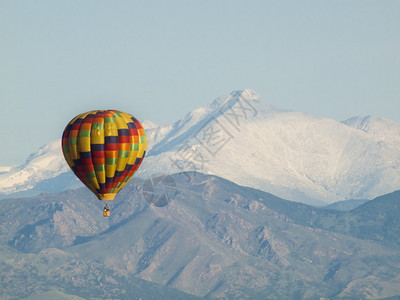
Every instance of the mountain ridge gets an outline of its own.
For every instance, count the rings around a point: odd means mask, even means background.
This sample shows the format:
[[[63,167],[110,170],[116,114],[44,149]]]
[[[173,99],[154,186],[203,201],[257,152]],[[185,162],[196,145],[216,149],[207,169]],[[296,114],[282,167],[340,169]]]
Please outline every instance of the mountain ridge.
[[[14,263],[0,255],[0,263],[5,263],[19,285],[18,261],[24,261],[26,267],[39,277],[31,286],[65,287],[69,281],[71,291],[78,291],[81,285],[87,286],[85,299],[105,290],[110,298],[129,297],[126,293],[129,283],[139,279],[200,297],[209,297],[261,299],[267,295],[272,298],[378,298],[400,295],[400,263],[400,247],[397,236],[400,226],[398,220],[400,191],[374,199],[349,213],[312,207],[302,203],[285,200],[259,190],[241,186],[217,176],[191,172],[172,175],[178,192],[167,206],[158,207],[147,203],[143,195],[144,182],[139,179],[128,184],[111,204],[111,218],[102,218],[102,204],[85,188],[27,198],[16,198],[1,211],[0,238],[9,253],[18,253],[19,259],[13,254]],[[381,218],[371,218],[371,214],[391,214]],[[104,277],[108,277],[108,286],[100,285]],[[391,220],[390,227],[381,222]],[[369,234],[370,228],[378,229]],[[51,263],[44,262],[45,256]],[[8,291],[5,286],[0,291]]]

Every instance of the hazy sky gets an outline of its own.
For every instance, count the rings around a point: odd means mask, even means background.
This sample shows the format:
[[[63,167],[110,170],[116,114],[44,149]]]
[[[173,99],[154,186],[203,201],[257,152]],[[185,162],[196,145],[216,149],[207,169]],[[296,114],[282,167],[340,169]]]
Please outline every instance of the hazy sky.
[[[190,111],[234,90],[252,88],[267,102],[282,108],[310,113],[315,116],[343,120],[356,115],[372,115],[384,117],[400,122],[400,1],[337,0],[333,1],[267,1],[263,0],[223,1],[216,0],[180,1],[39,1],[0,0],[0,133],[1,137],[0,166],[24,163],[28,155],[44,144],[60,137],[65,126],[75,115],[93,109],[118,109],[131,113],[140,120],[150,120],[161,125],[172,123]]]

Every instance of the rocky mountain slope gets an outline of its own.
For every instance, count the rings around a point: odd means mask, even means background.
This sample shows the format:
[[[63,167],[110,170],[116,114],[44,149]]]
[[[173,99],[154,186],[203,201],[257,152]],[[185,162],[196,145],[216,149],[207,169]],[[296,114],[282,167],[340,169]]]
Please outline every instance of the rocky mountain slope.
[[[111,218],[102,218],[102,203],[84,188],[56,194],[43,194],[37,197],[8,199],[2,200],[3,208],[0,214],[0,250],[1,276],[6,279],[9,274],[14,274],[0,286],[0,294],[10,296],[44,293],[56,288],[59,292],[87,298],[105,295],[110,298],[129,298],[133,292],[131,287],[143,282],[153,286],[155,295],[164,287],[173,295],[179,291],[193,296],[262,299],[267,295],[271,298],[380,298],[400,295],[400,245],[398,239],[400,224],[398,220],[400,191],[380,197],[347,212],[315,208],[301,203],[288,201],[258,190],[240,186],[219,177],[193,172],[177,174],[168,179],[176,185],[163,185],[161,179],[151,193],[168,199],[168,205],[150,205],[149,190],[145,182],[138,180],[129,184],[112,203]],[[166,299],[176,299],[168,294],[166,289]],[[22,289],[22,283],[29,288]]]

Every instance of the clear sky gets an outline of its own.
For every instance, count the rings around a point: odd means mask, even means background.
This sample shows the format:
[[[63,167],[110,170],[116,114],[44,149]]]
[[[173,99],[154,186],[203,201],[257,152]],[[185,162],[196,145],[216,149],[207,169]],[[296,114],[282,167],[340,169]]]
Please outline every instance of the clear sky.
[[[140,120],[149,120],[161,125],[172,123],[190,111],[234,90],[252,88],[267,102],[282,108],[306,112],[318,117],[327,117],[340,121],[356,115],[373,115],[400,121],[400,1],[337,0],[293,1],[214,0],[108,1],[80,1],[0,0],[0,133],[1,137],[0,166],[20,164],[40,146],[60,137],[65,126],[75,115],[93,109],[118,109],[131,113]]]

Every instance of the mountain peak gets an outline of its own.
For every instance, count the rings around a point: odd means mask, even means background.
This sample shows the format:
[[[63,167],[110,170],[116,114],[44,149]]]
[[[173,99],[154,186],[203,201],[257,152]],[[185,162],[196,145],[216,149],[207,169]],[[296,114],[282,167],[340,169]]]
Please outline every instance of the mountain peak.
[[[241,90],[236,90],[227,95],[222,96],[216,99],[208,105],[209,108],[216,109],[224,107],[231,107],[235,104],[240,100],[254,101],[255,100],[260,101],[261,97],[254,91],[250,89],[245,89]]]
[[[371,115],[367,115],[369,116],[362,117],[360,116],[356,116],[348,119],[342,122],[342,123],[349,126],[363,131],[368,132],[368,128],[371,121]]]
[[[246,88],[248,89],[243,89],[240,94],[243,99],[252,100],[261,100],[261,99],[260,95],[255,92],[254,90],[250,89]]]
[[[149,120],[144,120],[142,123],[143,126],[145,130],[147,130],[159,127],[158,125],[153,122]]]
[[[389,144],[398,149],[400,146],[400,124],[397,123],[391,120],[380,117],[376,117],[368,115],[363,117],[358,116],[342,121],[342,123],[354,129],[362,131],[367,134],[374,137],[376,141],[384,141]]]
[[[10,168],[8,171],[0,175],[0,194],[8,194],[16,192],[28,190],[32,188],[37,184],[44,180],[55,177],[65,172],[69,171],[68,165],[65,163],[61,149],[61,142],[60,139],[51,142],[41,147],[34,153],[29,156],[24,164]]]
[[[31,154],[27,159],[25,163],[26,164],[34,163],[35,164],[39,164],[43,162],[42,158],[46,157],[49,153],[54,152],[60,152],[57,154],[61,154],[61,144],[59,139],[46,144],[39,148],[36,152]]]

